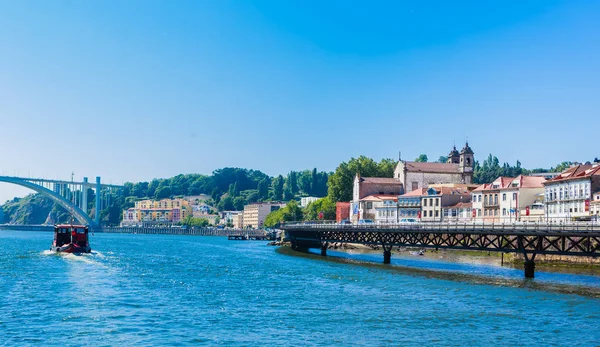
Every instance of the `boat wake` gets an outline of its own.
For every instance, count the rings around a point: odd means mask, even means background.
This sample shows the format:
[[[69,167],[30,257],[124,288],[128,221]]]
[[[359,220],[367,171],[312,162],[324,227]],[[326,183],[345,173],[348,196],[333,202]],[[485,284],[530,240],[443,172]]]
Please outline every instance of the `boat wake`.
[[[97,265],[100,266],[105,266],[98,260],[101,259],[106,258],[105,255],[100,252],[94,251],[90,253],[74,253],[56,252],[48,250],[41,251],[41,255],[46,256],[55,256],[60,257],[69,261],[74,261]]]

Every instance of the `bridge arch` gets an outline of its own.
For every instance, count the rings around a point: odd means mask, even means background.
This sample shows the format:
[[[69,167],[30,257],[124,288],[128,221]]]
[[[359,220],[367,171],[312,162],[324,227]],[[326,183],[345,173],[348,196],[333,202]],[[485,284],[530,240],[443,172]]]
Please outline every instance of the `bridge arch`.
[[[18,178],[12,177],[0,176],[0,182],[3,182],[17,185],[33,190],[37,192],[45,195],[49,197],[68,211],[71,211],[73,215],[80,223],[91,226],[95,225],[94,221],[82,210],[77,206],[72,203],[55,192],[51,190],[29,181]]]

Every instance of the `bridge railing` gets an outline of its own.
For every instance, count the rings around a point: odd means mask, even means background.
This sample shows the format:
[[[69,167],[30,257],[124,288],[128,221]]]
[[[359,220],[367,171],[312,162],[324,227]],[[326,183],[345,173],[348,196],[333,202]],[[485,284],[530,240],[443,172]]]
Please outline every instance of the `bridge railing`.
[[[352,224],[342,224],[331,221],[314,221],[304,221],[300,222],[287,222],[280,228],[285,229],[311,229],[346,230],[350,231],[355,230],[369,230],[385,232],[386,231],[424,231],[447,232],[535,232],[545,233],[564,232],[600,233],[600,224],[593,222],[572,222],[556,223],[534,222],[518,222],[512,223],[498,222],[486,222],[480,221],[460,223],[454,222],[450,223],[446,222],[418,222],[378,224],[374,223]]]

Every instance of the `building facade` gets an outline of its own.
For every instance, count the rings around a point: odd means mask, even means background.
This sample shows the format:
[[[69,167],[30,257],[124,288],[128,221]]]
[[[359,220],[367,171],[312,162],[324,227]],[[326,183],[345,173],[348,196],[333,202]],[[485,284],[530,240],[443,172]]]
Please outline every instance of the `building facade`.
[[[244,206],[243,217],[243,228],[249,228],[258,229],[263,227],[264,221],[267,215],[272,212],[286,206],[286,203],[271,203],[266,202],[262,203],[255,203]]]
[[[394,177],[401,182],[406,193],[423,188],[428,188],[433,184],[450,183],[471,184],[472,182],[474,163],[474,153],[467,142],[464,148],[459,152],[455,148],[450,152],[447,163],[427,162],[413,162],[400,160],[397,165],[394,172]]]
[[[391,196],[395,198],[403,192],[403,187],[399,180],[394,178],[368,177],[361,177],[358,173],[355,177],[353,184],[353,200],[351,201],[350,212],[350,219],[352,222],[356,222],[361,219],[368,219],[375,220],[376,215],[377,213],[373,206],[376,201],[363,201],[363,199],[369,196]]]
[[[543,199],[545,178],[538,176],[530,176],[520,175],[514,178],[508,177],[499,177],[490,184],[483,184],[472,192],[472,199],[473,217],[478,221],[490,223],[510,223],[518,221],[543,221],[544,204]]]
[[[129,225],[140,224],[144,225],[163,224],[174,224],[178,223],[188,216],[192,215],[192,209],[188,201],[184,199],[164,199],[159,201],[149,200],[144,200],[135,202],[135,207],[123,211],[123,216],[122,225]]]
[[[592,194],[600,190],[600,164],[579,164],[573,166],[560,174],[544,183],[544,189],[546,208],[546,214],[549,221],[554,222],[568,221],[589,218],[592,214],[590,209],[592,200]]]

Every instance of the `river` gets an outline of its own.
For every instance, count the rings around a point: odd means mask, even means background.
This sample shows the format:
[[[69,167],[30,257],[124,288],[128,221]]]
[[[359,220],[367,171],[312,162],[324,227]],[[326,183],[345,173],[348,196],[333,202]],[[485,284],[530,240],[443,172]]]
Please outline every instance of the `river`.
[[[267,247],[266,242],[231,241],[221,237],[158,235],[98,234],[91,237],[93,253],[89,255],[58,255],[47,252],[53,234],[46,232],[20,232],[0,230],[0,345],[15,346],[45,345],[142,346],[234,345],[368,346],[491,345],[535,345],[596,346],[600,344],[600,301],[598,297],[600,276],[538,273],[535,280],[523,280],[521,269],[509,269],[487,264],[466,264],[405,256],[392,257],[392,266],[380,265],[381,255],[331,253],[331,257],[297,253],[285,248]]]

